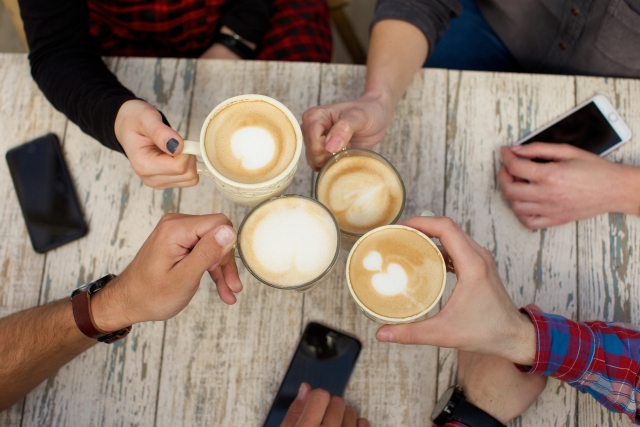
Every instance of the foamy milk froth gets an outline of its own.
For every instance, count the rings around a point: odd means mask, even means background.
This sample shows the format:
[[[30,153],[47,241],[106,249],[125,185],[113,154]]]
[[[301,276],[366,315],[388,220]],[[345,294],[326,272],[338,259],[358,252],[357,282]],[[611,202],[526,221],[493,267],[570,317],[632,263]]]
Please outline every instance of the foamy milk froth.
[[[248,268],[263,280],[277,287],[292,287],[309,283],[323,274],[331,265],[338,250],[338,230],[331,214],[319,204],[311,200],[299,197],[282,197],[264,204],[251,213],[243,225],[240,234],[240,246],[243,258]]]
[[[439,297],[444,284],[445,270],[443,259],[438,250],[416,231],[399,226],[391,226],[375,230],[361,239],[353,249],[350,258],[347,272],[351,286],[358,300],[367,308],[376,314],[390,318],[401,319],[417,315],[430,307]]]
[[[205,149],[208,158],[214,168],[224,176],[236,182],[250,184],[264,182],[276,177],[286,169],[294,155],[296,148],[296,134],[294,128],[286,114],[273,104],[265,101],[248,98],[229,104],[213,117],[207,127],[205,137]]]
[[[402,183],[392,168],[382,161],[376,158],[365,156],[345,156],[329,167],[323,173],[318,183],[317,194],[318,200],[330,209],[336,218],[342,230],[354,233],[362,234],[374,228],[392,223],[402,209],[403,197]]]

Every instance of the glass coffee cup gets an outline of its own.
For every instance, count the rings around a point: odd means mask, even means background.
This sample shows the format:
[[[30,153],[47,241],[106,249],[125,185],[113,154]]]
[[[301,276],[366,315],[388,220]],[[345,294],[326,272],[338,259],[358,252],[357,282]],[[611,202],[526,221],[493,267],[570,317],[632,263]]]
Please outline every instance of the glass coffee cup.
[[[358,148],[349,148],[334,154],[324,165],[319,172],[315,184],[315,198],[326,206],[335,215],[341,230],[341,246],[347,253],[359,238],[372,229],[383,225],[394,224],[400,219],[404,209],[406,197],[406,190],[399,173],[389,161],[374,151]]]
[[[327,208],[316,200],[298,195],[284,195],[266,200],[254,207],[244,219],[238,231],[237,245],[238,255],[249,272],[262,283],[278,289],[305,291],[310,289],[327,278],[335,266],[340,252],[340,231],[336,219]]]

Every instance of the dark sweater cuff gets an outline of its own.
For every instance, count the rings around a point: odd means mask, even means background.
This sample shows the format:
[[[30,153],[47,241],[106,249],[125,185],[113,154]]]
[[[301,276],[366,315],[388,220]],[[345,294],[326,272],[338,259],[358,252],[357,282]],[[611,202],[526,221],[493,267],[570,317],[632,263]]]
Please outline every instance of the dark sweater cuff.
[[[132,95],[120,95],[109,99],[104,103],[105,117],[101,129],[99,130],[100,134],[96,136],[102,144],[111,149],[123,153],[125,152],[118,140],[115,133],[115,122],[119,110],[124,103],[130,100],[140,99]]]
[[[259,19],[260,23],[259,25],[253,25],[245,19],[236,16],[231,12],[226,12],[220,19],[220,24],[228,27],[242,38],[258,45],[269,30],[271,25],[269,21],[269,17],[265,15],[264,19]]]

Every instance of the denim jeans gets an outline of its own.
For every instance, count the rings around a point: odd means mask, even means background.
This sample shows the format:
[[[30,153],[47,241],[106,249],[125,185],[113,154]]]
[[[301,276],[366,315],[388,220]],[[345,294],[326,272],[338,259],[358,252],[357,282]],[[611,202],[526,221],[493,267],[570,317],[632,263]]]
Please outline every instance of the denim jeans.
[[[442,68],[464,70],[515,72],[521,71],[519,64],[484,18],[474,0],[460,0],[463,7],[463,13],[451,21],[450,27],[447,29],[424,65],[430,68]]]

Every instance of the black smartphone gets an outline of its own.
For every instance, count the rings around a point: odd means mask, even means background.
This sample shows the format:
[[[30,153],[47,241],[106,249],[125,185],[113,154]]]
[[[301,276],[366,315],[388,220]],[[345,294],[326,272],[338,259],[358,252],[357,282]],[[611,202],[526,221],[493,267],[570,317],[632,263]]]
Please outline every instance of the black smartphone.
[[[361,350],[361,343],[357,339],[312,321],[306,326],[293,358],[278,392],[263,427],[279,427],[284,419],[289,407],[296,397],[300,386],[302,382],[307,382],[314,388],[321,388],[327,390],[331,395],[342,396],[344,392]]]
[[[605,155],[631,139],[631,131],[614,107],[604,95],[597,95],[571,110],[553,122],[520,140],[516,144],[526,144],[534,142],[567,143],[601,156]]]
[[[36,252],[42,253],[83,236],[87,229],[58,139],[54,134],[49,134],[9,150],[5,155],[33,248]]]

